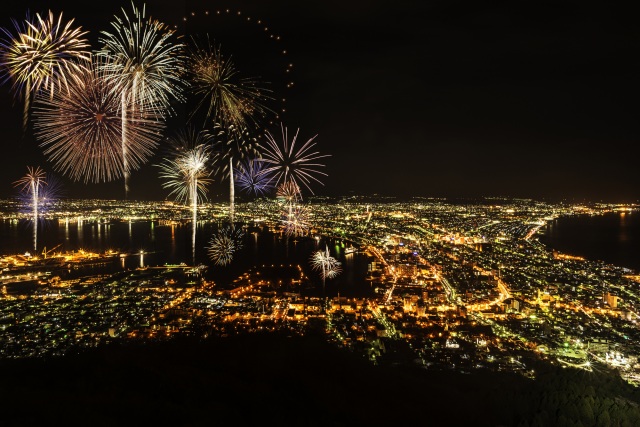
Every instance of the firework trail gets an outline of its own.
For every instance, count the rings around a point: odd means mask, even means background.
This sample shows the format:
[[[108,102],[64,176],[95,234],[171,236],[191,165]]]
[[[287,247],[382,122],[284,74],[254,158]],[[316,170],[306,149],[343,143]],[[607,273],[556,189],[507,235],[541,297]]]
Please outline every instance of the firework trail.
[[[163,187],[171,190],[169,196],[175,197],[176,201],[187,203],[192,207],[192,258],[195,266],[195,248],[197,217],[197,209],[199,201],[206,199],[207,186],[213,181],[210,179],[211,171],[209,167],[210,153],[210,145],[207,136],[202,132],[196,132],[190,128],[180,133],[170,141],[172,149],[163,162],[159,164],[160,170],[160,178],[165,180]]]
[[[317,135],[308,140],[297,149],[296,146],[299,130],[297,130],[292,140],[289,141],[287,128],[281,124],[282,140],[282,146],[277,142],[271,133],[266,132],[266,144],[262,152],[262,160],[268,165],[262,172],[268,174],[273,174],[276,180],[275,184],[278,185],[281,183],[294,182],[299,188],[302,184],[314,194],[310,186],[310,182],[314,181],[322,185],[322,182],[318,179],[318,175],[327,176],[327,174],[317,169],[325,166],[319,160],[331,155],[323,155],[316,151],[313,151],[316,144],[314,140]]]
[[[244,234],[241,228],[237,228],[233,225],[227,225],[214,234],[210,240],[207,250],[210,259],[217,265],[223,266],[232,262],[234,253],[242,248],[242,239]]]
[[[29,197],[31,205],[33,217],[33,244],[34,254],[37,249],[37,226],[39,214],[38,210],[39,206],[41,189],[46,183],[46,173],[39,167],[33,168],[28,166],[28,173],[22,178],[16,181],[14,185],[19,188],[24,197]]]
[[[127,144],[129,170],[136,170],[150,158],[164,128],[164,123],[158,120],[150,111],[137,109],[131,104],[127,104],[123,115],[120,95],[116,93],[114,81],[106,78],[105,57],[98,56],[93,58],[91,64],[77,74],[77,78],[68,82],[67,90],[57,92],[50,96],[45,93],[36,94],[34,105],[34,125],[35,135],[41,142],[41,146],[56,170],[75,181],[94,182],[106,182],[123,177],[126,171],[122,154],[123,128],[127,130],[126,140]],[[126,117],[127,125],[123,126],[122,117]]]
[[[226,127],[220,124],[216,124],[210,136],[214,141],[215,152],[213,159],[215,165],[217,165],[217,172],[223,179],[228,177],[230,185],[230,206],[229,213],[231,223],[234,219],[234,210],[235,188],[234,169],[246,158],[259,156],[259,146],[255,138],[251,137],[246,128],[238,128],[233,125]]]
[[[174,32],[157,20],[145,17],[145,6],[140,10],[132,3],[132,19],[123,8],[124,19],[116,16],[112,24],[114,32],[102,32],[103,37],[99,40],[105,45],[99,53],[109,58],[104,62],[106,79],[113,83],[115,91],[121,98],[122,147],[121,151],[125,182],[125,195],[129,193],[130,159],[133,150],[128,139],[129,116],[127,114],[130,108],[148,110],[159,119],[172,114],[171,99],[182,101],[183,76],[183,43],[172,43]]]
[[[51,95],[67,86],[77,73],[83,70],[90,57],[89,52],[85,50],[89,45],[83,37],[88,33],[79,27],[73,27],[73,19],[64,23],[61,12],[57,17],[50,11],[44,17],[36,14],[35,19],[28,15],[24,22],[13,20],[15,34],[4,28],[0,29],[0,78],[2,82],[13,81],[12,90],[16,95],[24,98],[23,126],[26,130],[31,97],[41,91],[47,91]]]

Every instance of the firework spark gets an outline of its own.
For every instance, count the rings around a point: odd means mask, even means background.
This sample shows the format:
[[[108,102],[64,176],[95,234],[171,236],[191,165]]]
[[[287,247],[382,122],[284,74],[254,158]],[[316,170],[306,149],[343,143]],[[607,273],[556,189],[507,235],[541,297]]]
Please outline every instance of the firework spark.
[[[171,141],[172,153],[159,166],[161,170],[160,177],[165,179],[164,188],[171,189],[169,196],[174,196],[177,201],[190,204],[192,211],[192,249],[193,261],[195,265],[195,248],[198,202],[206,198],[207,187],[211,182],[211,171],[208,166],[210,157],[210,146],[206,135],[202,132],[197,133],[191,128],[178,134],[176,138]]]
[[[132,20],[123,8],[124,19],[116,16],[113,25],[114,33],[102,32],[104,46],[100,54],[109,58],[105,63],[106,79],[113,82],[115,91],[121,95],[122,135],[122,155],[125,183],[125,194],[129,192],[130,160],[133,151],[127,138],[129,119],[127,113],[130,105],[137,109],[150,111],[160,119],[172,114],[171,99],[182,101],[183,73],[183,44],[172,42],[173,32],[160,22],[150,18],[145,19],[145,6],[140,11],[132,2],[133,16]]]
[[[37,199],[39,221],[42,222],[44,213],[49,209],[55,209],[55,203],[64,192],[63,183],[54,175],[50,173],[46,173],[38,190],[38,201]],[[28,212],[31,213],[33,204],[33,195],[27,189],[23,189],[24,185],[22,187],[16,186],[18,190],[17,198],[18,198],[23,206],[27,206]]]
[[[266,101],[273,99],[257,78],[241,77],[236,69],[231,57],[223,58],[220,46],[216,47],[212,46],[207,38],[206,44],[197,42],[194,38],[189,50],[187,64],[188,75],[191,83],[191,91],[199,100],[192,114],[192,118],[197,111],[206,108],[205,122],[211,119],[215,123],[222,123],[227,127],[232,125],[238,128],[243,128],[253,124],[257,125],[259,120],[264,119],[272,111],[265,105]]]
[[[37,249],[37,226],[39,215],[40,192],[42,187],[46,184],[46,173],[39,167],[36,168],[28,167],[28,173],[22,178],[16,181],[14,185],[19,188],[24,197],[30,199],[33,217],[33,245],[34,253]]]
[[[291,204],[296,202],[301,199],[301,191],[299,186],[295,182],[291,181],[287,181],[280,184],[277,188],[276,194],[276,198],[284,200],[287,204]]]
[[[106,65],[108,73],[107,78],[115,81],[117,90],[126,97],[126,101],[143,108],[150,108],[158,115],[163,117],[172,112],[171,107],[171,99],[183,100],[182,91],[184,85],[182,77],[184,72],[183,59],[184,43],[172,43],[174,32],[164,24],[151,18],[146,18],[145,6],[140,10],[132,3],[133,18],[122,8],[123,18],[116,16],[112,23],[113,33],[103,31],[100,40],[104,45],[100,53],[110,58]]]
[[[255,138],[251,137],[246,128],[238,128],[233,125],[226,127],[220,124],[216,124],[211,135],[214,141],[215,150],[216,149],[213,160],[217,167],[217,173],[224,178],[228,177],[230,185],[230,221],[234,221],[234,209],[235,189],[234,170],[245,158],[259,156],[258,150],[259,146]]]
[[[69,82],[67,90],[57,92],[52,96],[42,93],[36,95],[35,102],[34,128],[36,137],[42,141],[41,146],[56,170],[76,181],[93,182],[107,182],[124,176],[125,171],[122,153],[122,130],[126,128],[127,134],[128,168],[135,171],[150,158],[165,125],[147,111],[135,109],[131,104],[127,104],[125,114],[121,114],[121,103],[120,95],[116,93],[114,83],[105,78],[104,57],[94,57],[89,67],[79,72],[76,79]],[[122,116],[126,116],[127,126],[122,126]]]
[[[217,265],[223,266],[232,262],[234,253],[242,248],[242,244],[243,232],[241,228],[237,228],[231,224],[221,229],[215,234],[212,237],[207,248],[208,254],[212,261]]]
[[[299,186],[302,184],[314,194],[309,184],[314,181],[322,185],[322,182],[318,179],[318,175],[327,176],[327,174],[317,169],[325,166],[317,161],[323,158],[331,156],[329,155],[323,155],[316,151],[312,151],[316,144],[314,140],[317,135],[308,140],[300,147],[296,149],[299,128],[290,143],[289,141],[287,129],[281,123],[282,141],[281,147],[270,132],[266,132],[266,145],[262,154],[262,160],[268,165],[262,173],[273,174],[276,179],[276,186],[283,182],[292,182]]]
[[[309,216],[309,209],[304,205],[290,205],[285,208],[285,211],[282,216],[282,221],[285,233],[289,236],[296,237],[305,235],[310,227]]]
[[[160,165],[160,177],[165,180],[163,187],[172,191],[168,195],[181,203],[193,204],[205,200],[207,187],[212,181],[210,177],[211,171],[209,167],[210,153],[210,147],[209,140],[206,134],[202,132],[197,132],[191,128],[178,133],[175,137],[170,140],[170,151],[165,155],[165,159]]]
[[[73,80],[74,75],[82,70],[89,61],[90,54],[85,49],[90,46],[83,37],[88,33],[79,27],[73,27],[73,19],[64,24],[61,13],[57,18],[50,10],[49,14],[43,17],[37,14],[33,20],[28,14],[25,22],[13,21],[16,35],[9,30],[1,28],[2,37],[0,41],[0,78],[4,84],[9,80],[13,81],[12,90],[16,95],[24,97],[24,111],[23,124],[26,129],[31,97],[42,90],[48,91],[52,95]]]
[[[259,159],[256,158],[241,162],[239,166],[235,170],[235,182],[241,191],[244,191],[249,194],[253,193],[257,196],[264,196],[272,190],[273,186],[271,182],[273,180],[269,175],[261,173],[264,167],[264,163]]]
[[[42,187],[40,191],[39,190],[40,201],[39,203],[41,207],[45,206],[45,209],[52,206],[65,192],[62,181],[58,177],[51,173],[48,173],[46,177],[46,186]]]
[[[323,294],[324,292],[326,279],[331,279],[339,275],[342,270],[341,263],[329,254],[328,248],[325,244],[325,251],[319,250],[313,253],[310,261],[313,269],[319,271],[323,282]]]

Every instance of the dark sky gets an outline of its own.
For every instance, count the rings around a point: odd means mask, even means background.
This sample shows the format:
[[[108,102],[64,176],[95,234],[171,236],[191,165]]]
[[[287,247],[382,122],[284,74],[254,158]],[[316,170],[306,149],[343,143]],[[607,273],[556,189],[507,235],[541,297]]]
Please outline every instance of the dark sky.
[[[299,127],[302,140],[316,135],[317,149],[327,154],[325,186],[314,186],[317,195],[368,194],[451,197],[506,196],[554,200],[640,201],[637,147],[639,140],[638,114],[640,33],[635,14],[615,2],[553,1],[407,1],[351,0],[159,1],[147,1],[147,13],[177,27],[181,34],[198,35],[206,33],[232,55],[240,71],[269,82],[280,107],[285,106],[284,123],[291,130]],[[5,155],[0,161],[0,198],[16,194],[11,183],[25,174],[27,165],[39,165],[52,172],[29,128],[23,137],[20,123],[21,111],[6,86],[0,89],[0,132]],[[91,9],[66,1],[56,1],[53,9],[88,30],[95,49],[98,35],[120,11],[117,2],[86,3]],[[164,199],[157,173],[158,156],[133,175],[131,199]],[[123,182],[87,185],[63,179],[66,196],[122,198]],[[27,11],[46,11],[51,2],[25,2],[2,6],[0,26],[11,27],[10,17],[23,18]],[[211,188],[212,200],[226,200],[228,184],[217,181]],[[182,123],[180,116],[170,122],[173,129]],[[290,90],[284,85],[291,80],[296,84]],[[291,73],[284,73],[289,63],[294,64]],[[254,22],[261,18],[269,30]],[[279,42],[268,37],[269,33],[280,37]]]

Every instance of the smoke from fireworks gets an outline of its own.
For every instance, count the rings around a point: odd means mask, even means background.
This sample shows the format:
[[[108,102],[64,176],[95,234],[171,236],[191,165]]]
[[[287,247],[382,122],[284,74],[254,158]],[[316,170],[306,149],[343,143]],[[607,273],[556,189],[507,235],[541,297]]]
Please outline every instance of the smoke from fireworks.
[[[30,199],[33,218],[33,245],[34,253],[37,249],[37,228],[39,213],[40,193],[41,189],[46,183],[46,173],[39,167],[36,168],[28,167],[28,173],[22,178],[16,181],[14,185],[19,188],[24,197]]]
[[[215,123],[222,123],[227,127],[232,125],[237,128],[243,128],[253,124],[257,124],[259,120],[264,119],[271,111],[264,103],[272,98],[257,78],[241,77],[236,69],[231,57],[223,58],[220,47],[212,46],[207,38],[206,43],[198,43],[194,38],[189,50],[187,64],[188,75],[191,85],[191,92],[199,99],[191,117],[198,111],[206,109],[205,122],[211,120]]]
[[[232,225],[227,225],[214,234],[210,240],[207,250],[210,259],[217,265],[223,266],[232,262],[234,253],[242,248],[242,244],[243,232],[241,228],[237,228]]]
[[[289,141],[287,128],[281,124],[282,140],[282,145],[278,144],[270,132],[266,132],[266,145],[262,153],[262,160],[268,165],[262,173],[273,174],[277,185],[283,182],[292,182],[299,186],[303,185],[313,193],[309,184],[314,181],[322,185],[322,182],[318,179],[318,175],[327,176],[327,174],[318,170],[324,164],[317,162],[321,159],[331,155],[323,155],[316,151],[312,151],[316,144],[314,140],[317,135],[308,140],[298,148],[296,150],[296,145],[299,129],[296,132],[292,140]]]
[[[0,73],[3,84],[9,80],[13,80],[12,91],[16,94],[24,97],[24,111],[23,124],[26,129],[31,96],[42,90],[47,91],[52,95],[63,87],[67,86],[77,72],[81,71],[89,60],[89,53],[84,49],[89,46],[86,39],[82,38],[87,32],[73,26],[73,19],[64,24],[61,13],[57,18],[50,10],[49,14],[43,17],[37,13],[34,20],[28,15],[23,23],[13,20],[15,34],[4,28],[0,29],[3,35],[0,41]]]
[[[57,92],[50,96],[43,92],[36,96],[34,121],[35,135],[42,141],[41,146],[56,170],[76,181],[93,182],[106,182],[122,177],[125,172],[122,151],[123,130],[121,97],[115,90],[115,82],[105,79],[104,57],[94,57],[89,67],[80,71],[76,79],[69,81],[67,90]],[[159,121],[148,111],[136,109],[132,104],[127,104],[125,108],[128,157],[128,168],[136,170],[150,158],[164,126],[163,122]]]

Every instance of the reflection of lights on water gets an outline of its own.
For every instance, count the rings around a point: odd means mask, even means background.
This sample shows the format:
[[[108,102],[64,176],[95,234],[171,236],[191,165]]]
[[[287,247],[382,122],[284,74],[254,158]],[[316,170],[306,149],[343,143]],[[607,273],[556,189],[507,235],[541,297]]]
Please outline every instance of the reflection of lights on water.
[[[142,250],[141,249],[139,253],[140,255],[140,268],[143,268],[144,266],[144,251]]]

